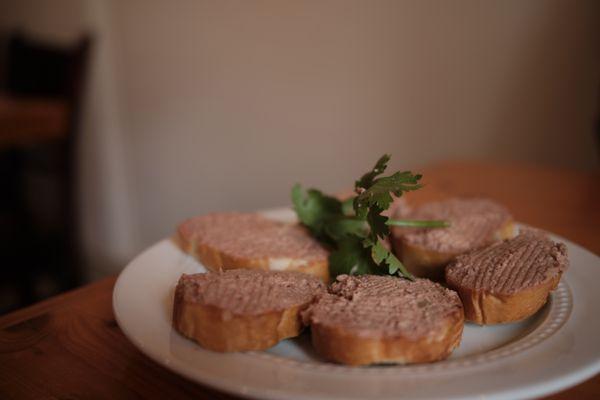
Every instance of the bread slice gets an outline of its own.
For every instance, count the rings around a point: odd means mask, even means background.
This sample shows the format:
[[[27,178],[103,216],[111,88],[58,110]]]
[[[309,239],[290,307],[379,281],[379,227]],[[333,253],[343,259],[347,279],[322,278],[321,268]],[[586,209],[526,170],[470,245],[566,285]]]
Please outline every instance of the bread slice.
[[[454,198],[449,200],[427,203],[406,214],[399,216],[405,219],[424,220],[444,220],[450,222],[450,227],[444,228],[396,228],[392,229],[393,245],[394,249],[408,270],[416,276],[440,281],[444,279],[444,267],[457,256],[471,250],[483,247],[500,240],[514,236],[514,225],[510,213],[502,206],[491,200],[478,198]]]
[[[317,278],[297,272],[282,272],[238,269],[225,271],[220,273],[205,273],[190,275],[183,275],[178,282],[175,292],[173,310],[173,327],[183,335],[198,342],[202,347],[219,352],[229,352],[268,349],[283,339],[296,336],[301,332],[303,326],[299,313],[311,303],[317,294],[325,292],[325,285]]]
[[[285,223],[268,219],[258,214],[250,213],[213,213],[189,219],[178,226],[178,237],[183,250],[193,255],[209,270],[216,271],[241,268],[269,270],[294,270],[316,276],[325,282],[329,281],[328,251],[310,235],[306,229],[298,224]]]
[[[563,243],[555,243],[539,232],[526,231],[514,238],[458,257],[446,270],[446,280],[448,285],[459,293],[464,306],[466,319],[479,324],[495,324],[522,320],[534,314],[546,303],[550,291],[556,287],[564,270],[568,267],[567,249]]]
[[[445,359],[461,341],[464,319],[462,305],[456,293],[428,280],[420,279],[412,281],[397,277],[369,275],[356,276],[340,275],[330,288],[329,293],[323,295],[303,313],[303,320],[311,325],[312,343],[318,353],[328,360],[349,365],[365,365],[379,363],[421,363]]]

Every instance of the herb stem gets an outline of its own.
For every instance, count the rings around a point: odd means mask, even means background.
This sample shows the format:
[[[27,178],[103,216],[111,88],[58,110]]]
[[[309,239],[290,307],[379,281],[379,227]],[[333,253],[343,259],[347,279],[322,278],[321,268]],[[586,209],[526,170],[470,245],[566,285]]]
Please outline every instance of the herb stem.
[[[450,225],[449,221],[436,220],[400,220],[388,219],[385,224],[390,226],[407,227],[413,227],[430,228],[445,227],[449,227]]]

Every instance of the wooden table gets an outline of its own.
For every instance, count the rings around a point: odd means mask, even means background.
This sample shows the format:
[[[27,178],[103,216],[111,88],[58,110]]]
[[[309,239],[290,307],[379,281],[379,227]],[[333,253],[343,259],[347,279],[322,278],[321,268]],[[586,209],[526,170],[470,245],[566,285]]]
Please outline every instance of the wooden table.
[[[124,399],[133,398],[156,399],[230,399],[234,398],[181,378],[151,361],[130,344],[116,324],[112,310],[112,291],[116,277],[112,277],[0,318],[0,398],[87,399]],[[452,195],[485,195],[496,199],[509,207],[518,220],[553,231],[600,254],[600,174],[596,172],[580,172],[521,165],[505,165],[482,163],[451,162],[434,165],[424,169],[427,187],[413,196],[411,201],[421,201]],[[554,399],[600,399],[600,374],[593,378],[571,389],[550,397]]]

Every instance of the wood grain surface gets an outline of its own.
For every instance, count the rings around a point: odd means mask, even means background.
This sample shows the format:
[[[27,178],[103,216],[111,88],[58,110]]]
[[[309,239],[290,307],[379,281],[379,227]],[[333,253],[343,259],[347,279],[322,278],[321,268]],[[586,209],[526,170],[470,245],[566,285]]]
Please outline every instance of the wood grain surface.
[[[54,99],[20,98],[13,97],[0,93],[0,149],[11,146],[23,146],[61,138],[68,134],[69,114],[69,107],[65,101]]]
[[[16,312],[0,317],[0,399],[232,399],[237,398],[188,381],[155,364],[130,344],[116,324],[112,310],[112,291],[116,277],[111,277],[101,281]],[[581,172],[521,165],[503,165],[486,163],[448,162],[424,168],[426,187],[410,197],[409,202],[420,202],[453,195],[488,196],[505,204],[520,221],[550,230],[600,254],[600,174],[596,172]],[[600,374],[588,381],[550,397],[552,399],[600,399]]]

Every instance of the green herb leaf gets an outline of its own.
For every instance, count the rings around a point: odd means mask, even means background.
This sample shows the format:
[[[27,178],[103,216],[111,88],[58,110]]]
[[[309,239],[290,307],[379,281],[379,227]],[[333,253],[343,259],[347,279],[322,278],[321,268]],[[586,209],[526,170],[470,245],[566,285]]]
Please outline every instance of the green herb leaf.
[[[372,170],[364,174],[359,180],[355,182],[355,188],[366,188],[371,186],[375,177],[376,177],[384,172],[391,157],[387,154],[384,154],[377,162],[375,166],[374,166]]]
[[[312,233],[317,236],[322,236],[324,228],[329,222],[333,218],[337,217],[341,214],[342,208],[341,202],[336,198],[324,195],[321,191],[312,188],[305,192],[300,185],[296,184],[292,190],[292,201],[297,215],[300,221],[311,230]]]
[[[395,173],[389,176],[379,177],[386,170],[390,155],[384,155],[378,160],[373,169],[363,175],[355,184],[356,196],[344,201],[325,195],[321,191],[313,189],[305,190],[299,185],[295,185],[292,190],[292,201],[298,218],[311,232],[317,239],[331,247],[332,251],[329,258],[331,276],[342,274],[382,274],[399,275],[409,279],[414,279],[397,257],[383,243],[390,235],[390,225],[398,226],[437,227],[447,226],[444,221],[409,221],[391,220],[382,213],[389,208],[393,200],[392,195],[401,196],[404,192],[420,188],[419,181],[422,176],[408,171]]]
[[[400,275],[408,278],[413,279],[412,275],[406,270],[404,266],[397,257],[384,246],[382,242],[378,240],[371,248],[371,255],[374,262],[378,265],[383,265],[387,266],[387,274],[394,275],[400,272]]]
[[[342,211],[344,215],[350,216],[354,216],[354,210],[353,205],[354,201],[354,197],[350,197],[348,198],[342,202]]]
[[[347,236],[354,236],[362,239],[368,235],[368,227],[364,220],[357,219],[353,217],[338,217],[331,219],[324,229],[326,234],[336,241],[341,241]]]
[[[357,216],[362,218],[366,216],[372,206],[376,206],[383,210],[387,210],[393,201],[392,193],[397,196],[401,196],[403,192],[416,190],[422,187],[417,183],[421,179],[421,175],[414,175],[409,171],[404,172],[397,172],[391,176],[375,179],[371,185],[366,187],[364,186],[357,187],[360,193],[354,200],[354,208]]]
[[[408,277],[413,280],[414,278],[400,261],[391,251],[386,259],[386,263],[388,266],[388,274],[393,275],[400,272],[400,275]]]
[[[368,211],[366,219],[371,229],[371,233],[373,237],[379,237],[383,239],[389,236],[390,230],[387,224],[388,217],[380,214],[385,211],[377,206],[373,206]]]
[[[336,276],[342,274],[356,275],[365,274],[376,274],[379,266],[373,262],[370,249],[364,248],[361,244],[361,239],[356,237],[348,237],[347,240],[340,242],[338,248],[331,253],[329,257],[330,270],[331,276]]]
[[[388,249],[379,241],[377,241],[371,248],[371,255],[375,263],[378,265],[385,261],[388,257],[389,253]]]

